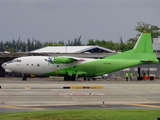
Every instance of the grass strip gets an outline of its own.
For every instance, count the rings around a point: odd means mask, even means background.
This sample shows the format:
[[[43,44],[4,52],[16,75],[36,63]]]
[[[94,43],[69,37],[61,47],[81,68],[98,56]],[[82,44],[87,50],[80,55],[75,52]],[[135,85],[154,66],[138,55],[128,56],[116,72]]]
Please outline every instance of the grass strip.
[[[32,112],[28,112],[14,113],[0,114],[0,120],[157,120],[158,116],[160,119],[160,110],[58,110],[56,111],[50,111]]]

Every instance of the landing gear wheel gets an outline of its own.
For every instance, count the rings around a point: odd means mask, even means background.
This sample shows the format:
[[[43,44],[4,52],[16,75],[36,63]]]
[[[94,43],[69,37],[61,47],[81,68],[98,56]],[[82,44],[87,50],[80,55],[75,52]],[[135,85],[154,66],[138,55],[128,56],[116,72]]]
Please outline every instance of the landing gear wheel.
[[[71,78],[71,81],[76,81],[76,76],[73,74]]]
[[[64,81],[70,81],[71,79],[71,78],[67,73],[64,77]]]
[[[69,81],[69,76],[65,76],[64,79],[64,81]]]
[[[69,81],[70,80],[70,76],[69,75],[67,71],[64,77],[64,81]]]
[[[23,73],[22,74],[22,81],[26,81],[27,79],[27,75]]]
[[[24,81],[28,80],[27,79],[27,76],[23,76],[22,79]]]
[[[153,81],[154,79],[154,77],[152,76],[150,76],[150,81]]]

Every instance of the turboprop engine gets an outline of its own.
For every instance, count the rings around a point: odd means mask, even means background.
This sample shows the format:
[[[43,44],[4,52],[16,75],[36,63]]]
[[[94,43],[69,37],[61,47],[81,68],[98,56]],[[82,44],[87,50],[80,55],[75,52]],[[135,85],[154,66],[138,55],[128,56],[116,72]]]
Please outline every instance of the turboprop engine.
[[[70,57],[66,57],[62,56],[63,57],[50,57],[47,59],[44,60],[48,62],[51,64],[66,64],[71,63],[75,61],[78,61]]]
[[[63,57],[58,57],[56,58],[55,59],[55,63],[58,64],[66,64],[74,62],[75,60],[71,58]]]

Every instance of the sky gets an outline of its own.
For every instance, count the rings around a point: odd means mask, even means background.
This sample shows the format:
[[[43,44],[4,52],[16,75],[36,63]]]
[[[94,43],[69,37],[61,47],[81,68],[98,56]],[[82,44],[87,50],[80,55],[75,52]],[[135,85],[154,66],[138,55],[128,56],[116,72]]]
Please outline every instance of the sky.
[[[83,44],[87,44],[88,39],[101,40],[111,40],[114,42],[119,42],[121,35],[124,42],[131,38],[135,37],[137,33],[135,30],[136,26],[138,25],[137,22],[143,22],[154,25],[160,27],[160,0],[0,0],[0,41],[10,41],[14,39],[16,40],[20,37],[22,41],[27,41],[28,37],[30,39],[34,38],[42,42],[53,42],[73,40],[77,37],[82,36],[81,40]]]

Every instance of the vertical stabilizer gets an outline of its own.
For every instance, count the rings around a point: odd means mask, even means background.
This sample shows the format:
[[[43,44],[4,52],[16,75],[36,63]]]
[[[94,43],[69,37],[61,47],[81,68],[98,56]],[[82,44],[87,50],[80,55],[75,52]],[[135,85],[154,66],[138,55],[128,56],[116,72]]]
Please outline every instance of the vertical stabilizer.
[[[158,58],[157,60],[155,53],[153,52],[152,41],[151,34],[149,33],[142,33],[136,43],[133,49],[119,54],[116,54],[112,56],[107,57],[104,59],[122,59],[137,60],[141,60],[139,61],[144,62],[157,63],[158,62]]]
[[[135,49],[137,53],[152,53],[153,55],[154,51],[153,53],[152,41],[151,34],[149,33],[142,33],[140,36],[133,49]]]

